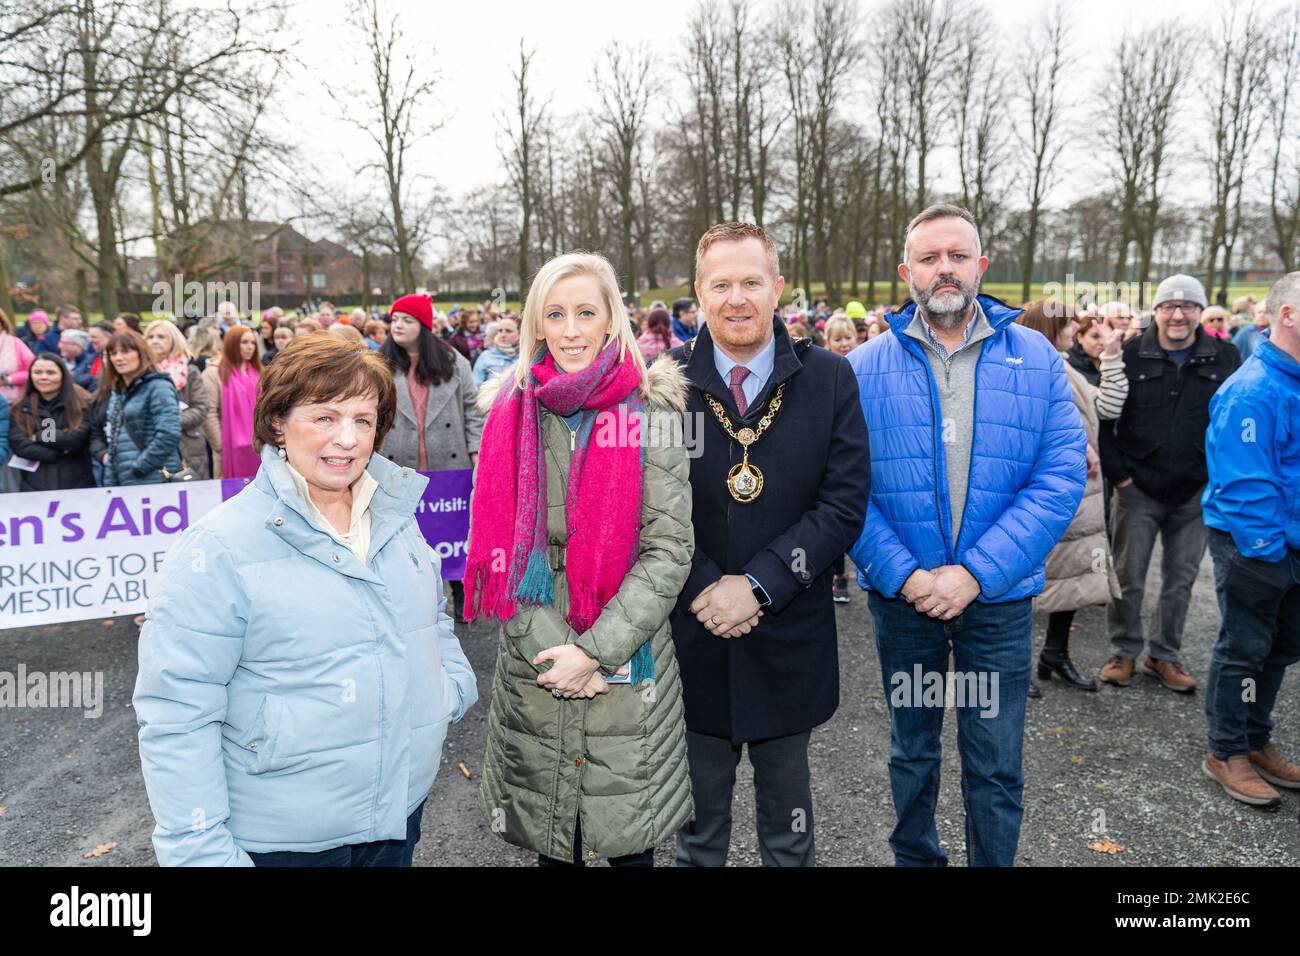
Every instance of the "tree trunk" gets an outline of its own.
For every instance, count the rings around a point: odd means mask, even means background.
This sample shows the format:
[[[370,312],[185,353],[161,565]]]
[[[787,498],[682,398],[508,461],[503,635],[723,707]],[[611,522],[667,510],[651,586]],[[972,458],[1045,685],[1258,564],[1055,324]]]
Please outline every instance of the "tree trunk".
[[[85,268],[78,268],[75,273],[76,285],[76,298],[77,308],[85,318],[85,325],[90,326],[89,293]]]
[[[1029,215],[1029,222],[1026,240],[1026,247],[1023,259],[1021,290],[1022,303],[1030,300],[1030,290],[1035,258],[1039,219],[1037,208],[1031,208]]]
[[[361,307],[369,311],[372,302],[372,255],[368,246],[363,245],[361,249],[362,269]]]
[[[6,265],[6,240],[0,235],[0,309],[13,318],[15,311],[10,292],[10,285]]]

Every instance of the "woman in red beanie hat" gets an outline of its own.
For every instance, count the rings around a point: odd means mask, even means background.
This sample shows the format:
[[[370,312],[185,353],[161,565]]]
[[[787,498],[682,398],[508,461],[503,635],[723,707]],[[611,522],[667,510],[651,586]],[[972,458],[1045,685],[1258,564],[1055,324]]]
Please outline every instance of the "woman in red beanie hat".
[[[389,335],[379,351],[393,371],[397,390],[397,414],[391,431],[385,441],[385,456],[397,464],[423,471],[472,468],[476,463],[485,416],[476,406],[477,389],[468,360],[433,332],[433,305],[427,296],[414,294],[400,297],[391,306]],[[459,617],[463,599],[459,582],[453,582],[456,612]]]

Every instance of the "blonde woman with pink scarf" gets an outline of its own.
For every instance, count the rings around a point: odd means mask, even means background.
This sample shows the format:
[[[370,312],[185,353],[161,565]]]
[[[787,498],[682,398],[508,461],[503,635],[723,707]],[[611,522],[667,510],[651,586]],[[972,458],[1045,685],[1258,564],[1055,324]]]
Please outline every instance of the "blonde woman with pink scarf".
[[[15,327],[7,314],[0,308],[0,396],[6,402],[11,402],[19,398],[28,379],[28,370],[34,358],[32,351],[15,333]]]
[[[260,459],[253,446],[253,414],[262,367],[258,349],[257,335],[251,328],[235,325],[225,333],[219,365],[208,363],[202,375],[211,405],[205,429],[212,450],[214,478],[252,478],[258,470]]]
[[[689,572],[694,545],[688,460],[681,436],[686,383],[677,363],[660,362],[646,370],[610,264],[599,256],[573,253],[544,264],[531,285],[523,313],[518,362],[483,385],[478,403],[489,412],[481,442],[472,501],[465,587],[466,617],[501,626],[480,802],[484,819],[506,841],[537,853],[542,866],[580,865],[599,859],[626,866],[652,866],[654,846],[676,832],[692,815],[681,685],[668,618]]]

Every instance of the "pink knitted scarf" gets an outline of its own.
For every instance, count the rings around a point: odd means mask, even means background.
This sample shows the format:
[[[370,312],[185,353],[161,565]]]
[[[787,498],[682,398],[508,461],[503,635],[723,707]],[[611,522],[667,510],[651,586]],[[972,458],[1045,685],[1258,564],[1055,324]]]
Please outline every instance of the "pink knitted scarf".
[[[638,556],[642,482],[640,374],[631,357],[619,358],[620,343],[612,341],[587,368],[569,375],[558,368],[549,352],[532,366],[527,386],[521,390],[504,382],[485,424],[471,504],[470,541],[464,582],[466,620],[490,616],[505,621],[514,614],[517,602],[546,606],[554,603],[554,588],[547,553],[547,477],[538,406],[565,417],[581,411],[565,496],[568,537],[564,563],[570,601],[566,620],[579,635],[591,627]]]

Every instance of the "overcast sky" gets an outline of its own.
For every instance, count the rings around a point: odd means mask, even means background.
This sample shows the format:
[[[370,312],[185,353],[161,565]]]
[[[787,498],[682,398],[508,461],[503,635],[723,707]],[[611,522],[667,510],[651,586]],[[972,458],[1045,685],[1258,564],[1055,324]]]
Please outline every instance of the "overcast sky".
[[[437,68],[441,78],[437,108],[445,125],[421,150],[420,166],[454,196],[501,179],[503,169],[497,155],[500,129],[494,117],[512,100],[510,69],[521,38],[537,49],[535,64],[538,88],[552,93],[554,110],[560,114],[584,109],[593,102],[588,83],[592,64],[610,40],[647,41],[667,77],[672,75],[692,0],[441,0],[395,4],[407,39],[416,42]],[[338,108],[323,90],[350,72],[367,70],[364,51],[346,25],[347,0],[308,0],[293,17],[290,41],[306,65],[286,82],[280,104],[300,143],[304,135],[330,183],[349,183],[351,170],[373,155],[374,145],[338,117]],[[1216,0],[1080,0],[1075,4],[1072,79],[1076,89],[1096,82],[1107,67],[1106,55],[1128,23],[1139,26],[1172,14],[1209,28],[1215,18]],[[990,0],[1008,43],[1004,55],[1012,62],[1020,55],[1019,36],[1044,5],[1030,0]],[[1077,174],[1064,177],[1055,196],[1081,193],[1094,186]],[[1081,123],[1074,130],[1079,148],[1090,149],[1097,132]],[[864,13],[877,9],[878,3],[863,1]],[[865,113],[870,108],[861,94],[855,99]]]

